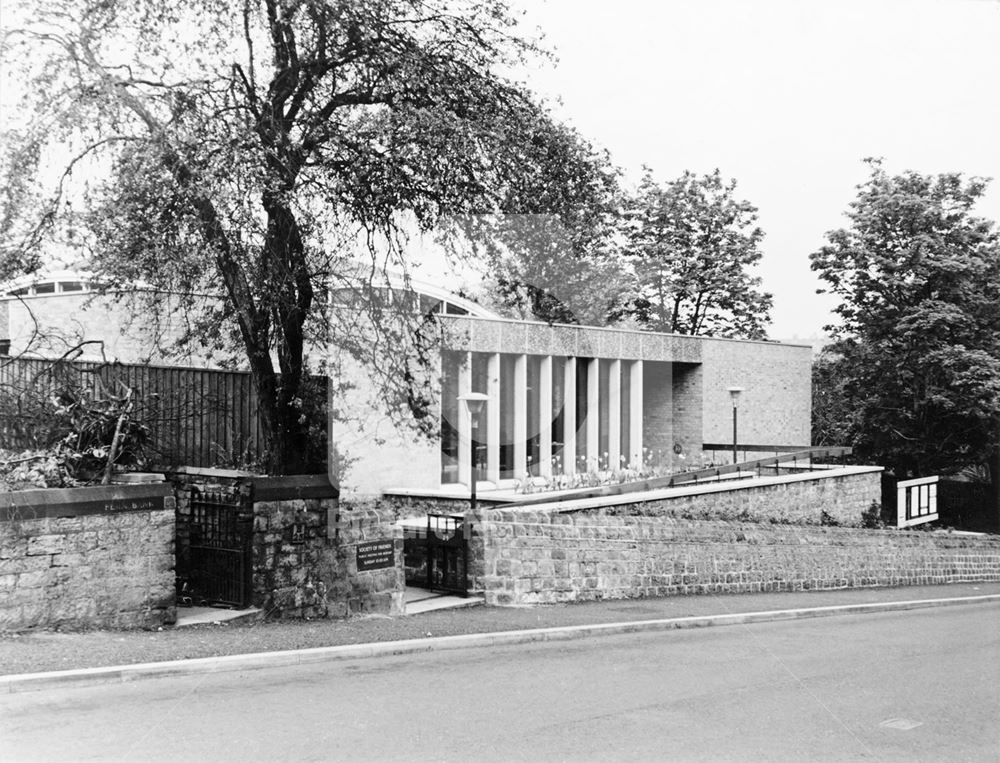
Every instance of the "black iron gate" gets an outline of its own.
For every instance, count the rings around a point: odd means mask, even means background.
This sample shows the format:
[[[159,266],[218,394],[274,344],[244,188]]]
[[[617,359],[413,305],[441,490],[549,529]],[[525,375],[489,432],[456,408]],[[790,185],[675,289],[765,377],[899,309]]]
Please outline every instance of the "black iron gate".
[[[241,491],[208,490],[194,486],[191,495],[187,570],[177,570],[183,576],[187,589],[185,593],[195,603],[200,603],[245,607],[250,605],[252,565],[251,561],[253,519],[252,498]]]
[[[406,527],[404,533],[404,554],[406,573],[406,580],[408,584],[428,589],[468,595],[468,539],[466,535],[466,525],[463,518],[449,515],[427,514],[426,527]]]

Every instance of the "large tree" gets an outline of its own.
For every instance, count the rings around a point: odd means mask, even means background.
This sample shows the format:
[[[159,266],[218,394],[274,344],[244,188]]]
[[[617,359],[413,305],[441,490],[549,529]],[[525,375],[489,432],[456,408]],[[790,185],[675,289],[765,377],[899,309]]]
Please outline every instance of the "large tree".
[[[471,240],[482,243],[491,266],[492,292],[498,308],[520,317],[551,322],[603,325],[621,301],[628,285],[617,236],[624,197],[619,184],[619,172],[606,152],[597,149],[565,125],[547,125],[525,151],[533,166],[512,184],[502,206],[503,214],[494,218],[480,218]]]
[[[664,185],[657,182],[648,167],[627,213],[626,253],[632,269],[635,287],[628,311],[643,325],[654,330],[694,335],[763,338],[772,302],[771,295],[761,290],[761,279],[751,273],[762,257],[759,246],[764,234],[757,224],[757,208],[735,195],[736,181],[725,181],[718,170],[700,177],[690,171]]]
[[[824,377],[837,383],[832,393],[843,398],[841,405],[852,411],[853,444],[861,457],[886,465],[899,477],[926,475],[990,463],[994,486],[1000,491],[1000,239],[993,223],[974,214],[974,208],[988,187],[984,179],[964,179],[958,174],[924,175],[916,172],[889,175],[877,160],[869,160],[871,174],[846,213],[851,226],[827,234],[828,244],[812,255],[812,267],[841,302],[835,310],[841,321],[831,328],[837,340]]]
[[[811,377],[812,385],[812,400],[811,443],[816,446],[841,446],[854,444],[857,429],[856,419],[857,413],[847,389],[854,374],[848,370],[849,361],[832,347],[827,347],[813,360]]]
[[[96,178],[74,193],[87,199],[83,223],[101,283],[119,294],[133,292],[137,282],[174,296],[151,307],[192,315],[190,337],[202,343],[234,339],[254,378],[272,471],[300,471],[306,427],[300,401],[311,328],[331,331],[340,353],[370,364],[392,404],[418,410],[428,402],[426,377],[419,373],[420,346],[432,332],[406,324],[398,310],[338,310],[323,303],[328,284],[337,296],[356,288],[360,273],[369,285],[388,268],[405,270],[400,231],[433,228],[446,216],[500,211],[528,172],[549,170],[542,148],[559,131],[527,92],[498,73],[537,49],[519,35],[503,0],[140,0],[49,0],[24,6],[24,26],[5,40],[5,65],[22,67],[31,119],[21,125],[3,165],[10,190],[0,232],[9,235],[7,255],[31,253],[43,231],[65,210],[67,180],[76,168]],[[24,186],[24,177],[54,172],[56,191],[43,199]],[[76,152],[61,166],[53,166],[52,145],[70,146]],[[16,213],[35,213],[36,222],[14,239]],[[359,240],[370,261],[361,269],[347,252]]]

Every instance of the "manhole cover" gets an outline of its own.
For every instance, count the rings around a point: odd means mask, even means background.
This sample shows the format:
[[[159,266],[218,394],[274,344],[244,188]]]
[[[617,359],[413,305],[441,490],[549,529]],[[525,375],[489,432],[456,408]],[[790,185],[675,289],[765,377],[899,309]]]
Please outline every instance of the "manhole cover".
[[[881,727],[907,731],[922,725],[922,722],[903,718],[894,718],[883,721],[879,724]]]

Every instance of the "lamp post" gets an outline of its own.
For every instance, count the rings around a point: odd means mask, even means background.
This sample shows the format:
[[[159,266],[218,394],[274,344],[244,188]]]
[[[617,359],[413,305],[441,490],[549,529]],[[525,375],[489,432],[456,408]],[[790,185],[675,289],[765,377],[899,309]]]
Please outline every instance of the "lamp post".
[[[458,396],[458,400],[464,402],[471,418],[471,433],[470,440],[471,450],[470,507],[472,512],[476,512],[477,506],[477,460],[476,435],[479,421],[478,416],[489,398],[486,394],[473,392],[469,392]]]
[[[732,401],[733,440],[732,453],[733,451],[733,464],[736,465],[738,458],[737,450],[738,436],[738,403],[740,395],[745,389],[738,386],[727,387],[727,389]]]

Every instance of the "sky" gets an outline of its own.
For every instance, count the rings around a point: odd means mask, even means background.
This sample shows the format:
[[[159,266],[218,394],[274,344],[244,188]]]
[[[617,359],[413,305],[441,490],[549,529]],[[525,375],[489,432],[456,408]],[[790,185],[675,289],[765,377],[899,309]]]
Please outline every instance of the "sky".
[[[833,297],[815,294],[821,284],[810,269],[808,255],[824,244],[824,233],[847,224],[844,213],[867,175],[864,157],[883,157],[887,171],[958,172],[997,178],[977,212],[1000,222],[1000,0],[510,0],[524,15],[523,32],[543,31],[543,45],[554,52],[558,62],[541,61],[517,73],[537,92],[553,102],[555,113],[598,146],[608,150],[629,184],[637,182],[645,164],[664,182],[690,170],[700,174],[720,169],[724,177],[738,180],[737,194],[759,207],[759,223],[766,235],[759,275],[774,298],[771,338],[812,340],[832,318]],[[10,93],[0,93],[0,106],[8,102]]]
[[[688,170],[705,174],[717,168],[738,182],[737,193],[759,207],[759,223],[766,234],[759,273],[774,298],[772,338],[812,338],[831,320],[832,297],[815,293],[821,284],[809,268],[808,255],[823,245],[825,232],[846,225],[845,212],[867,174],[864,157],[883,157],[887,171],[952,172],[997,178],[977,212],[1000,222],[1000,3],[996,0],[579,0],[522,0],[528,28],[540,27],[559,62],[526,68],[524,77],[537,93],[560,101],[554,111],[597,145],[607,149],[630,183],[637,183],[644,163],[664,182]]]

